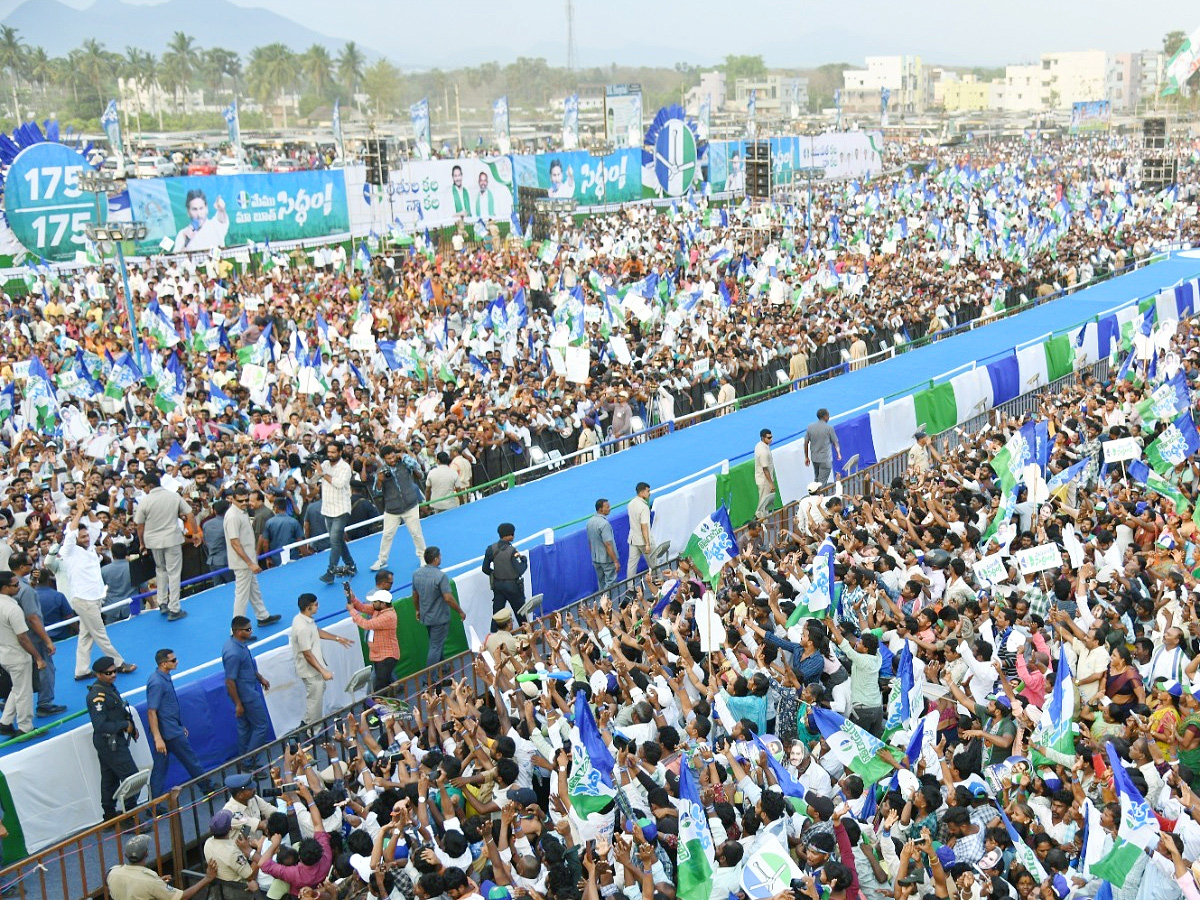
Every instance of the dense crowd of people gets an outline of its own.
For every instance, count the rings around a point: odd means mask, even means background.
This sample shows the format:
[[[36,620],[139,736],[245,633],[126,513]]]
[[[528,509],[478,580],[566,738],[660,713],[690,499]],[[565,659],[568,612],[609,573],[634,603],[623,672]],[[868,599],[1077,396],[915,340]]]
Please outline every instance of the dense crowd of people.
[[[1196,690],[1200,537],[1192,513],[1200,493],[1200,436],[1188,439],[1182,457],[1160,453],[1197,407],[1192,392],[1200,378],[1200,331],[1187,321],[1161,324],[1126,343],[1106,378],[1085,371],[1020,421],[997,416],[980,434],[921,445],[907,476],[851,496],[813,492],[785,515],[747,529],[717,583],[703,583],[690,560],[647,574],[631,592],[520,628],[503,609],[469,676],[408,706],[382,700],[310,744],[288,750],[270,776],[283,798],[264,800],[250,776],[234,776],[204,852],[227,890],[309,897],[528,897],[564,900],[622,894],[630,898],[1056,898],[1106,896],[1147,900],[1196,896],[1200,834],[1200,690]],[[1131,438],[1149,462],[1104,465],[1106,443]],[[1010,461],[1029,433],[1041,434],[1023,460]],[[1049,546],[1051,559],[1034,565],[1028,553]],[[1160,387],[1184,384],[1165,404]]]
[[[1102,466],[1102,442],[1129,434],[1144,444],[1170,424],[1141,403],[1165,379],[1195,380],[1200,349],[1185,322],[1155,356],[1102,383],[1089,376],[1046,402],[1037,419],[1047,436],[1037,475],[995,471],[987,463],[1029,423],[1001,422],[959,449],[919,441],[909,477],[850,498],[812,491],[785,528],[753,528],[711,600],[690,564],[648,576],[638,590],[531,633],[500,613],[477,672],[482,693],[460,683],[413,706],[348,721],[330,744],[289,751],[277,775],[285,804],[268,803],[239,775],[206,852],[228,891],[420,897],[701,896],[793,897],[1094,895],[1101,879],[1080,862],[1086,797],[1098,813],[1090,836],[1119,850],[1126,781],[1153,805],[1163,835],[1116,890],[1127,897],[1195,896],[1188,865],[1200,855],[1190,787],[1200,772],[1200,709],[1186,684],[1196,670],[1195,527],[1186,517],[1198,483],[1193,458],[1138,483],[1134,467]],[[453,507],[492,478],[527,467],[537,451],[591,451],[646,424],[844,365],[1123,267],[1166,243],[1197,240],[1196,178],[1184,168],[1179,188],[1152,194],[1136,189],[1133,147],[1070,142],[1058,145],[994,144],[968,156],[941,150],[931,167],[769,204],[710,208],[704,196],[686,197],[665,216],[637,208],[582,224],[560,223],[547,243],[435,249],[423,236],[407,251],[275,256],[239,272],[226,260],[138,264],[130,276],[140,341],[135,345],[112,270],[31,274],[28,295],[4,298],[0,409],[8,465],[0,481],[0,591],[20,602],[0,664],[16,669],[0,732],[27,731],[35,665],[42,690],[56,622],[78,616],[77,678],[132,671],[106,637],[101,605],[155,579],[163,614],[178,619],[179,575],[230,568],[242,627],[274,621],[255,578],[299,537],[326,537],[329,579],[355,571],[344,529],[382,514],[385,534],[405,524],[425,562],[419,512]],[[1065,661],[1078,695],[1073,746],[1040,744]],[[859,747],[883,737],[888,773],[857,770],[828,726],[842,721]],[[1017,552],[1051,543],[1063,547],[1061,569],[1019,574]],[[981,583],[975,565],[999,553],[1005,576]],[[701,634],[699,606],[722,619],[716,634]],[[812,585],[832,584],[837,602],[818,605]],[[834,555],[834,578],[820,579],[817,562]],[[907,744],[925,722],[930,745]]]

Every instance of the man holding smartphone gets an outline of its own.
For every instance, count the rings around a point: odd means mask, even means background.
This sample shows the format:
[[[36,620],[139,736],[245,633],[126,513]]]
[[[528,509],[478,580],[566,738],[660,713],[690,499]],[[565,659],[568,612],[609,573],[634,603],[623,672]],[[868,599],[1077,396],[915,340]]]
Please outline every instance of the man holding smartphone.
[[[330,441],[325,445],[326,459],[320,466],[321,505],[330,544],[328,569],[319,579],[325,584],[332,584],[336,577],[340,575],[350,578],[357,574],[357,569],[347,545],[344,532],[349,523],[352,504],[351,486],[352,468],[342,455],[343,445],[337,441]]]

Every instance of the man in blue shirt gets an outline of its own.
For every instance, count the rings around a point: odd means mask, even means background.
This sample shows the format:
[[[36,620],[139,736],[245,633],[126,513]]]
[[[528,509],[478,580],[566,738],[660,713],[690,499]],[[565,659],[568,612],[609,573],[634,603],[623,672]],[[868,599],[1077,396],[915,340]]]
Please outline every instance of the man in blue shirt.
[[[148,730],[151,740],[153,761],[150,779],[151,799],[161,796],[165,790],[169,754],[174,755],[187,772],[190,779],[197,779],[206,771],[198,760],[188,740],[188,732],[182,723],[179,702],[170,674],[179,666],[174,650],[160,649],[155,654],[156,668],[149,677],[146,688],[146,714]],[[212,783],[206,780],[200,783],[200,790],[206,794],[214,790]]]
[[[270,684],[258,671],[255,661],[247,646],[253,639],[250,620],[243,616],[235,616],[231,623],[231,636],[223,648],[222,657],[226,688],[235,709],[237,724],[239,757],[268,743],[271,736],[270,722],[263,692],[270,689]],[[252,760],[243,762],[243,767],[253,765]]]
[[[273,551],[273,555],[267,558],[264,563],[271,567],[282,565],[286,561],[279,552],[284,546],[304,540],[303,530],[298,520],[287,512],[288,500],[282,496],[274,500],[274,514],[265,524],[258,551],[259,555]]]
[[[42,612],[43,625],[48,629],[60,622],[72,618],[74,614],[65,595],[56,588],[53,573],[48,569],[42,569],[37,572],[35,590]],[[60,629],[54,637],[59,640],[67,637],[71,632],[67,629]]]

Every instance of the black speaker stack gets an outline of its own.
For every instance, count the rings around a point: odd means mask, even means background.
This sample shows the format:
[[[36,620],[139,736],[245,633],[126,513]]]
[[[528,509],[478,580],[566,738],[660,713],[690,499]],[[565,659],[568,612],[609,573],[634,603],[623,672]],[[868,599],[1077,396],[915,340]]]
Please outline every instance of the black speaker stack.
[[[768,141],[751,141],[746,144],[746,169],[745,190],[747,196],[766,199],[771,196],[772,166],[772,158]]]
[[[1161,117],[1150,117],[1143,120],[1143,152],[1141,186],[1145,190],[1156,192],[1166,189],[1178,183],[1178,161],[1167,153],[1167,126],[1166,119]]]
[[[374,186],[385,186],[388,181],[389,166],[388,153],[388,148],[386,140],[378,138],[367,138],[366,143],[366,151],[364,157],[366,169],[366,182]]]

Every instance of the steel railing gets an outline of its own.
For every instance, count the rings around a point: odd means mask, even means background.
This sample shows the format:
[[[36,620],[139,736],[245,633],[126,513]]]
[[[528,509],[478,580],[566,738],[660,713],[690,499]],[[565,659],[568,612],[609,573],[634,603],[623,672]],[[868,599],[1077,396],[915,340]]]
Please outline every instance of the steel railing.
[[[152,864],[160,874],[169,874],[181,885],[185,874],[185,855],[203,842],[208,820],[227,800],[223,790],[209,796],[199,796],[198,778],[107,823],[90,828],[0,871],[0,884],[24,900],[75,900],[80,897],[108,897],[103,877],[109,867],[121,861],[122,844],[134,833],[148,833],[153,841]],[[1109,374],[1109,361],[1105,359],[1021,395],[934,436],[947,451],[954,449],[995,417],[1005,418],[1037,411],[1039,398],[1069,386],[1086,370],[1102,380]],[[471,663],[473,654],[465,652],[396,682],[390,690],[397,697],[413,704],[422,692],[451,679],[467,679],[478,692],[490,687],[477,683]],[[907,473],[907,453],[900,453],[842,477],[839,489],[847,495],[861,494],[868,480],[881,485]],[[278,737],[265,747],[222,765],[203,776],[218,783],[265,754],[269,761],[281,760],[287,736]],[[371,701],[364,699],[350,704],[326,717],[312,729],[318,742],[345,721],[345,715],[361,713]],[[791,501],[767,516],[762,522],[770,539],[791,524],[797,504]],[[579,621],[579,611],[602,595],[599,591],[554,611],[568,620]],[[621,595],[643,576],[623,579],[603,594]],[[548,649],[544,642],[545,626],[533,630],[543,657]],[[146,812],[156,805],[166,805],[167,813],[148,819]],[[265,780],[269,763],[256,766],[255,771]],[[677,557],[656,562],[656,569],[676,563]],[[832,492],[836,487],[830,484],[822,490]],[[547,625],[548,615],[537,621]]]

